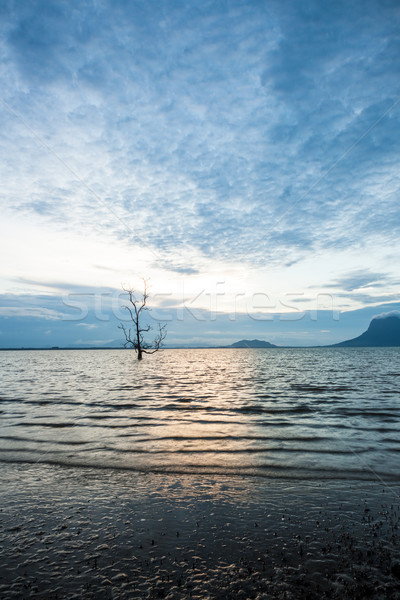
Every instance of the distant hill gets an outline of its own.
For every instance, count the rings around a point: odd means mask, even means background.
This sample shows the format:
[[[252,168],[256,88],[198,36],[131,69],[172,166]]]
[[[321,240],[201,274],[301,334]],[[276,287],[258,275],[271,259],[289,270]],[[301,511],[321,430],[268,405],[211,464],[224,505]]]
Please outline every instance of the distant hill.
[[[334,345],[336,347],[369,347],[378,346],[382,347],[387,346],[400,346],[400,315],[390,315],[375,317],[371,322],[368,328],[364,333],[357,337]]]
[[[241,340],[232,344],[230,347],[235,348],[273,348],[277,347],[277,346],[266,341],[254,339],[255,340]]]

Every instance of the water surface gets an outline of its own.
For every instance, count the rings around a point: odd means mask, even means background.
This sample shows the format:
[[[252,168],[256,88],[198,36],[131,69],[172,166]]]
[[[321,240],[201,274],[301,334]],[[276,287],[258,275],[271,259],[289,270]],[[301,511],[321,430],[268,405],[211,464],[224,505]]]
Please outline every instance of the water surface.
[[[132,352],[123,350],[41,351],[0,351],[0,461],[41,462],[165,472],[216,473],[314,478],[400,479],[400,350],[395,348],[271,349],[163,350],[138,362]]]

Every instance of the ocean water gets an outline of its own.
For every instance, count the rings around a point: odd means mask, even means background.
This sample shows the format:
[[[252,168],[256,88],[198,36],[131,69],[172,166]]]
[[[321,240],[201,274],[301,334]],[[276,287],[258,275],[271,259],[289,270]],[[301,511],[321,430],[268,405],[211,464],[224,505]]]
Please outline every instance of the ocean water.
[[[265,349],[163,350],[138,362],[133,351],[106,350],[0,351],[0,460],[10,462],[50,463],[144,471],[249,475],[275,477],[386,480],[400,480],[400,348]]]

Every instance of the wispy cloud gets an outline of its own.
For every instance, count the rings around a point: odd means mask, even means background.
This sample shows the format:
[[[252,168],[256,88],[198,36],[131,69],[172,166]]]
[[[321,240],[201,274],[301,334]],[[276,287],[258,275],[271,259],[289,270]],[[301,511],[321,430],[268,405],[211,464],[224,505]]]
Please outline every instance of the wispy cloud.
[[[90,227],[124,237],[130,236],[107,211],[107,205],[125,221],[136,236],[161,254],[191,245],[212,258],[243,257],[256,263],[287,260],[321,247],[363,245],[370,237],[394,241],[399,232],[400,214],[397,148],[400,109],[389,114],[300,204],[295,203],[346,150],[387,110],[400,94],[397,72],[399,14],[395,4],[374,2],[329,5],[311,2],[306,11],[296,2],[284,7],[278,3],[187,5],[169,2],[156,7],[138,2],[71,4],[23,1],[9,6],[3,26],[4,97],[105,202],[103,206],[33,139],[21,122],[2,107],[2,118],[8,132],[3,149],[6,160],[6,188],[15,210],[34,213],[83,230]],[[20,196],[12,182],[17,164],[24,191]],[[386,224],[390,213],[391,229]]]
[[[380,288],[389,284],[400,284],[400,280],[397,280],[392,277],[380,272],[374,272],[367,269],[358,270],[350,272],[331,283],[332,286],[351,292],[355,290],[361,289],[369,287]]]
[[[394,310],[392,311],[386,312],[378,314],[373,317],[376,319],[383,319],[389,317],[395,317],[400,318],[400,311],[398,310]]]
[[[147,249],[147,265],[170,277],[193,278],[218,268],[224,274],[231,262],[263,274],[266,285],[280,272],[285,290],[290,289],[295,274],[306,292],[316,283],[304,281],[304,266],[317,256],[330,256],[327,265],[319,265],[320,276],[346,299],[366,305],[371,301],[368,285],[375,289],[374,303],[393,297],[398,284],[400,219],[398,149],[400,125],[400,81],[398,76],[400,11],[396,2],[365,1],[326,3],[233,1],[228,3],[112,1],[9,0],[3,4],[0,31],[1,70],[0,122],[3,134],[0,143],[3,216],[8,218],[86,239],[94,238],[132,253],[128,263],[139,271],[137,249]],[[55,238],[39,257],[53,255],[61,276],[32,274],[31,265],[24,267],[24,257],[34,255],[37,244],[25,240],[21,227],[20,239],[10,239],[10,244],[24,249],[18,256],[18,284],[37,291],[36,295],[86,291],[62,276],[71,265],[70,248],[64,238]],[[108,259],[94,255],[86,260],[105,290],[116,284],[115,277],[125,280],[124,269],[115,257]],[[90,253],[85,249],[74,261],[84,260]],[[347,264],[349,252],[358,257]]]

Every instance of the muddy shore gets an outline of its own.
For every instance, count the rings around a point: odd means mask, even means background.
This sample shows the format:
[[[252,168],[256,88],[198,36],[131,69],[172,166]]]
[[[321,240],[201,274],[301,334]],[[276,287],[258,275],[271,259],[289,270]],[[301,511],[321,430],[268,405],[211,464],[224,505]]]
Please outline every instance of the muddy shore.
[[[166,475],[45,465],[1,464],[2,480],[0,524],[0,598],[179,599],[305,599],[340,598],[357,599],[400,598],[400,484],[378,482],[308,481],[198,475]]]

